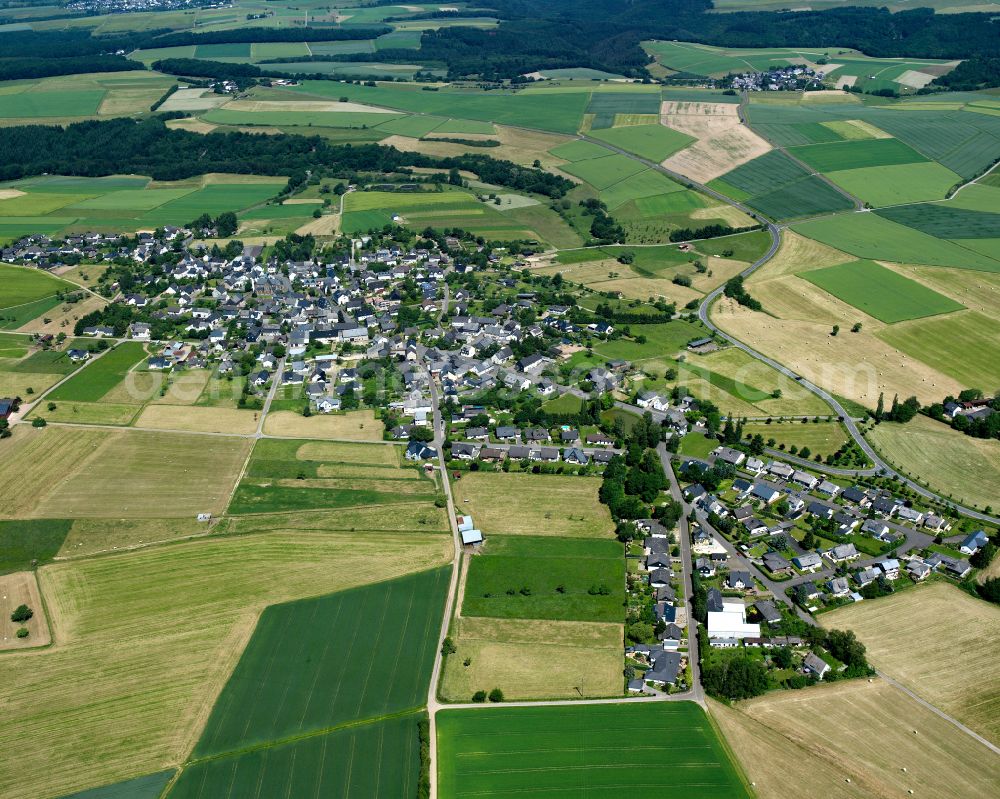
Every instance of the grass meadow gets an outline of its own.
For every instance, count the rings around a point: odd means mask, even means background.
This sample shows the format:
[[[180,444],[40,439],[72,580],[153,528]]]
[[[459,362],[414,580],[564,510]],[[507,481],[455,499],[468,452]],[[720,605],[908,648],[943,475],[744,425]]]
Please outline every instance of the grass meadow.
[[[59,304],[58,294],[74,290],[76,286],[53,276],[43,270],[2,264],[0,268],[0,330],[15,329],[45,313]],[[15,353],[0,351],[0,357],[19,357]],[[6,349],[9,351],[14,339],[8,339]],[[4,221],[0,217],[0,226]]]
[[[496,799],[563,793],[568,795],[584,793],[594,799],[614,799],[635,792],[696,796],[702,799],[735,799],[752,794],[704,711],[697,704],[686,702],[477,709],[443,711],[437,715],[439,797],[449,799],[487,795]],[[622,746],[614,744],[638,736],[642,743]]]
[[[138,342],[123,342],[113,349],[96,358],[72,378],[53,391],[47,398],[53,401],[97,402],[122,381],[128,372],[136,366],[147,354],[144,345]]]
[[[571,539],[548,536],[512,536],[488,535],[483,552],[470,560],[462,610],[463,615],[518,619],[547,619],[569,621],[617,622],[621,620],[624,591],[625,564],[620,543],[614,540]]]

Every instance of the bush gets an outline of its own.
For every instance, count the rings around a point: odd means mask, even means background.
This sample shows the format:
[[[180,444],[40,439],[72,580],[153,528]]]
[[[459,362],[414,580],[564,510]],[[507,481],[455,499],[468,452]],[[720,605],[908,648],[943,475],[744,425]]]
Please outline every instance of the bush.
[[[500,688],[495,688],[491,690],[488,697],[490,702],[495,703],[499,703],[504,701],[504,694]]]
[[[29,630],[25,627],[22,627],[17,630],[16,635],[17,638],[22,639],[27,638],[29,634]]]
[[[479,690],[474,693],[472,697],[472,701],[476,703],[482,703],[486,701],[487,695],[485,691]]]

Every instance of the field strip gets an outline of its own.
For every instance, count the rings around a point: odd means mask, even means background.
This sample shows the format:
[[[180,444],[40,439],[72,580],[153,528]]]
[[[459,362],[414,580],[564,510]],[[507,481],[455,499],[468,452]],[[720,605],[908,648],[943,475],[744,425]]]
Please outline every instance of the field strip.
[[[355,720],[298,734],[256,744],[242,748],[189,760],[183,766],[188,766],[221,760],[270,749],[287,744],[295,743],[343,730],[367,726],[419,714],[426,710],[422,705],[389,714],[363,719]]]

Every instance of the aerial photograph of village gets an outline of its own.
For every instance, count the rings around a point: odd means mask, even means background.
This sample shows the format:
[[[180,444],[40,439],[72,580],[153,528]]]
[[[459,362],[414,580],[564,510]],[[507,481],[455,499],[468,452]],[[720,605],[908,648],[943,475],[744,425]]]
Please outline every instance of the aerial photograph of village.
[[[449,4],[387,0],[0,0],[0,747],[0,799],[987,799],[1000,793],[1000,2],[992,0],[462,0]]]

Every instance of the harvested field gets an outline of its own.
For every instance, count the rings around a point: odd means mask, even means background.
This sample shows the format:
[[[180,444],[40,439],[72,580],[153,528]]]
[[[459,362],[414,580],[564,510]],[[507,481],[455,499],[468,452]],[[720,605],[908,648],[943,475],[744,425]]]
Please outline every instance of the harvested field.
[[[514,474],[477,472],[464,474],[453,486],[457,513],[471,513],[477,525],[486,534],[536,535],[607,538],[614,526],[607,508],[599,502],[597,494],[600,482],[592,478],[549,475]],[[517,514],[511,514],[512,506],[519,509]]]
[[[214,433],[251,434],[256,431],[260,412],[239,409],[195,406],[182,406],[151,404],[146,407],[135,423],[135,427],[160,430],[172,430],[195,433]]]
[[[69,424],[79,424],[125,426],[130,425],[136,416],[141,410],[143,406],[105,402],[91,403],[81,402],[57,402],[54,410],[49,410],[47,406],[32,415],[34,417],[43,416],[47,422],[59,422]]]
[[[984,747],[898,689],[876,678],[873,682],[852,680],[806,690],[777,692],[737,705],[739,711],[780,736],[787,752],[804,750],[837,769],[842,786],[849,779],[865,791],[864,795],[902,799],[910,794],[945,799],[965,799],[971,796],[989,796],[1000,778],[1000,763]],[[760,770],[767,775],[774,766],[766,762],[742,760],[751,775]],[[744,741],[735,748],[756,751],[752,743]],[[840,790],[819,796],[839,797],[845,795]]]
[[[960,502],[977,506],[996,505],[1000,492],[1000,442],[967,436],[927,417],[919,415],[905,425],[882,424],[875,427],[867,434],[867,438],[883,457],[913,477]],[[953,464],[962,464],[962,469],[956,470]]]
[[[382,440],[383,427],[380,421],[376,419],[373,411],[361,410],[339,414],[317,415],[306,417],[291,411],[276,411],[267,415],[264,425],[264,434],[276,436],[377,442]]]
[[[208,439],[203,437],[172,434],[73,430],[66,428],[50,428],[35,434],[2,468],[0,482],[16,480],[23,484],[25,473],[34,470],[43,475],[36,493],[18,492],[19,515],[41,518],[118,517],[156,518],[166,516],[186,517],[201,512],[219,513],[224,509],[233,483],[249,450],[249,441],[240,438]]]
[[[507,699],[538,699],[618,696],[622,694],[621,658],[623,627],[619,624],[500,619],[465,617],[455,619],[450,632],[458,650],[445,661],[440,693],[449,702],[467,702],[475,691],[500,687]],[[465,659],[472,659],[469,666],[464,665]]]
[[[796,786],[796,792],[817,799],[872,799],[875,794],[855,777],[849,783],[845,781],[844,771],[838,763],[825,759],[820,752],[803,742],[787,737],[753,718],[740,710],[710,699],[708,703],[709,714],[718,726],[727,745],[753,785],[757,799],[787,799],[790,784]]]
[[[372,446],[361,444],[314,442],[309,442],[301,445],[296,454],[299,459],[338,463],[365,464],[376,466],[390,466],[395,468],[399,466],[402,447],[395,445],[384,445]]]
[[[216,520],[209,523],[198,522],[194,516],[186,518],[158,519],[108,518],[80,518],[73,520],[55,559],[61,559],[86,556],[171,542],[179,539],[207,535],[221,530]]]
[[[792,370],[831,392],[874,408],[880,390],[891,397],[894,392],[905,398],[914,394],[923,403],[935,402],[949,394],[955,395],[964,388],[960,383],[942,372],[886,343],[876,335],[876,322],[866,323],[860,333],[848,333],[850,326],[859,319],[860,312],[843,303],[843,316],[831,317],[821,303],[812,303],[823,314],[811,319],[780,319],[751,312],[728,299],[721,299],[712,309],[712,320],[728,333],[745,342],[752,342],[755,349],[776,359]],[[753,292],[770,311],[769,300],[764,293],[755,288]],[[836,337],[830,336],[832,322],[840,324],[843,332]],[[838,302],[818,288],[814,290],[829,303]],[[789,307],[794,307],[795,300],[793,296],[788,299]]]
[[[929,702],[994,742],[1000,741],[1000,686],[996,681],[995,666],[1000,654],[1000,608],[978,599],[951,585],[936,583],[920,586],[878,601],[859,603],[819,616],[824,627],[852,629],[868,649],[868,657],[873,665]]]
[[[190,751],[218,694],[240,656],[265,605],[336,591],[439,566],[451,559],[451,536],[419,533],[371,534],[359,548],[357,533],[290,532],[198,540],[105,557],[51,564],[40,571],[41,588],[47,600],[55,638],[54,648],[3,659],[5,679],[19,688],[6,698],[0,746],[24,748],[16,761],[6,758],[0,764],[0,784],[5,799],[38,799],[157,771],[178,763]],[[372,551],[392,551],[402,560],[372,557]]]
[[[22,326],[19,331],[55,335],[72,328],[79,319],[88,314],[104,307],[108,303],[104,298],[88,294],[83,300],[72,304],[66,303],[56,305]]]
[[[34,571],[23,571],[0,576],[0,652],[44,646],[50,642],[50,635],[45,613],[45,607],[42,602]],[[11,620],[13,610],[23,604],[27,605],[33,612],[32,618],[23,623],[16,623]],[[24,638],[17,638],[16,633],[22,626],[28,630],[28,636]]]
[[[667,158],[662,165],[699,182],[705,183],[769,151],[772,145],[740,122],[737,105],[722,103],[664,101],[661,107],[661,123],[697,139],[694,143]]]
[[[751,286],[775,276],[798,273],[810,269],[831,266],[851,260],[850,255],[787,229],[782,231],[781,244],[775,256],[747,280],[747,285]]]

